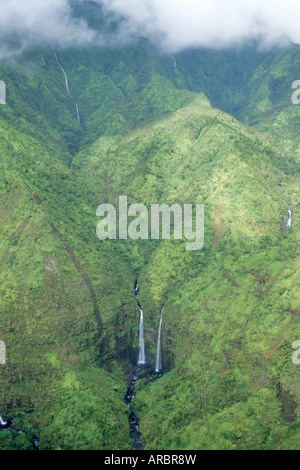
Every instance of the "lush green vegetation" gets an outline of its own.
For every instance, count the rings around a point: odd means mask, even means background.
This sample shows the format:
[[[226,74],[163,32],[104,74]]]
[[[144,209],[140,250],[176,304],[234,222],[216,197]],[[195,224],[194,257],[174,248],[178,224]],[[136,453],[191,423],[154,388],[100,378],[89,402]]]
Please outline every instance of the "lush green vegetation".
[[[204,97],[199,96],[192,104],[159,123],[120,139],[102,138],[92,147],[89,155],[81,154],[73,162],[79,166],[91,187],[100,188],[100,181],[109,181],[101,198],[114,202],[117,194],[126,191],[132,201],[165,201],[169,203],[191,201],[204,202],[206,211],[205,248],[200,252],[186,252],[182,242],[153,242],[147,246],[139,245],[140,252],[131,256],[139,259],[146,256],[146,263],[140,270],[141,302],[147,314],[147,333],[150,353],[154,354],[160,306],[164,303],[164,356],[166,363],[171,365],[172,371],[151,385],[141,386],[135,402],[135,410],[141,418],[141,430],[148,449],[222,448],[229,449],[280,448],[298,431],[297,398],[299,391],[299,372],[291,360],[291,346],[299,331],[299,277],[297,223],[299,196],[294,186],[290,187],[289,179],[276,169],[280,156],[269,141],[218,111],[212,109]],[[283,236],[283,229],[287,208],[283,199],[293,200],[295,223],[291,232]]]
[[[177,70],[170,59],[159,55],[146,40],[123,48],[58,51],[59,57],[69,76],[70,96],[66,93],[64,78],[51,50],[28,51],[14,64],[0,63],[0,78],[7,84],[7,106],[0,106],[0,264],[0,337],[7,345],[7,366],[0,366],[0,414],[13,420],[13,429],[0,431],[0,449],[32,449],[33,436],[38,436],[41,449],[131,449],[127,408],[124,402],[127,381],[138,346],[138,314],[132,289],[138,276],[144,314],[148,358],[155,354],[160,308],[164,303],[163,348],[164,375],[151,384],[140,379],[135,404],[145,449],[299,449],[299,366],[293,365],[291,344],[299,338],[299,127],[299,109],[290,102],[290,85],[297,78],[299,47],[262,53],[255,50],[219,52],[187,51],[176,57]],[[200,252],[186,252],[184,241],[99,241],[96,237],[96,207],[105,201],[116,205],[120,195],[128,195],[129,203],[205,203],[205,246]],[[287,202],[293,206],[293,227],[287,232],[283,229],[287,218]],[[77,121],[75,102],[79,104],[82,124]]]

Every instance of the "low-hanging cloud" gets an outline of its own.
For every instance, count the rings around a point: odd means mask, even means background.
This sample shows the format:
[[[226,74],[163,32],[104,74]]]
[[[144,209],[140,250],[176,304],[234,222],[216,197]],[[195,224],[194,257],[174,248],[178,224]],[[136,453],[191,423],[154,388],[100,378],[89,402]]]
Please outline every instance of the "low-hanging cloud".
[[[172,51],[177,51],[191,46],[212,47],[225,47],[251,39],[258,39],[267,44],[289,40],[296,43],[300,43],[300,30],[299,26],[300,10],[299,0],[147,0],[102,0],[106,7],[126,16],[128,30],[145,34],[155,41],[159,41],[162,46]]]
[[[72,18],[72,11],[68,0],[26,0],[26,3],[22,0],[0,0],[0,55],[10,54],[13,51],[21,51],[28,47],[40,45],[67,46],[91,43],[95,38],[95,32],[89,29],[85,21]]]
[[[227,47],[249,40],[258,39],[264,44],[290,41],[300,44],[300,30],[299,26],[300,8],[299,0],[101,0],[94,1],[103,7],[104,12],[114,14],[122,20],[114,38],[114,43],[122,43],[139,36],[145,36],[151,39],[154,43],[171,52],[176,52],[188,47],[196,46],[205,47]],[[23,50],[27,47],[39,45],[51,45],[55,47],[66,47],[93,44],[104,44],[108,39],[102,32],[89,27],[85,20],[74,17],[72,7],[73,2],[86,3],[81,0],[4,0],[0,0],[0,57],[14,50]]]

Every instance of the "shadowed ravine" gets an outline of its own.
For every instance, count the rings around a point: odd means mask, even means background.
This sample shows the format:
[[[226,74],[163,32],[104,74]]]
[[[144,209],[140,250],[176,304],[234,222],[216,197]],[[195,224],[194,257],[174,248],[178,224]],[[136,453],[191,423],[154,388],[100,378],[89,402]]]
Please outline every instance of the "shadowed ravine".
[[[144,335],[143,312],[139,302],[139,292],[138,281],[136,281],[134,289],[137,306],[139,310],[140,314],[139,337],[139,352],[138,365],[134,367],[132,375],[127,391],[126,395],[125,400],[126,405],[130,411],[129,417],[130,429],[130,436],[133,441],[133,450],[143,450],[143,446],[139,430],[139,421],[137,417],[132,410],[132,401],[135,397],[135,383],[140,377],[141,372],[143,367],[145,367],[146,359],[145,354]]]
[[[130,411],[129,416],[130,432],[130,436],[133,441],[133,450],[143,450],[143,444],[141,440],[141,436],[139,430],[139,420],[132,409],[132,400],[134,400],[136,392],[135,389],[136,382],[140,379],[150,378],[147,383],[152,382],[158,378],[162,372],[161,345],[161,337],[162,321],[163,307],[161,310],[161,314],[159,326],[157,348],[155,367],[153,364],[147,363],[145,351],[144,332],[144,321],[143,312],[139,300],[139,290],[138,281],[136,281],[134,288],[136,302],[140,313],[139,334],[139,354],[137,364],[134,365],[131,378],[129,382],[125,398],[125,404]]]
[[[132,402],[135,398],[136,393],[135,388],[136,382],[140,379],[150,379],[146,382],[148,383],[152,382],[160,377],[160,375],[154,372],[153,365],[149,364],[135,366],[133,369],[132,376],[130,380],[125,398],[125,403],[127,407],[130,411],[129,416],[130,432],[130,436],[133,441],[133,450],[143,450],[143,444],[141,440],[141,436],[139,430],[139,418],[135,414],[132,409]]]
[[[11,419],[6,420],[8,421],[4,421],[0,415],[0,430],[4,429],[8,429],[16,432],[20,434],[27,433],[27,432],[20,429],[15,428],[13,425],[13,420]],[[32,446],[33,444],[33,450],[39,450],[39,441],[37,437],[33,436],[33,441]]]
[[[140,374],[141,368],[137,367],[133,370],[133,374],[126,394],[125,401],[126,405],[130,411],[129,417],[130,429],[130,436],[133,441],[133,450],[143,450],[143,445],[141,441],[141,437],[139,431],[139,421],[137,417],[134,413],[131,408],[132,404],[132,401],[135,397],[135,384],[139,377],[139,372]]]

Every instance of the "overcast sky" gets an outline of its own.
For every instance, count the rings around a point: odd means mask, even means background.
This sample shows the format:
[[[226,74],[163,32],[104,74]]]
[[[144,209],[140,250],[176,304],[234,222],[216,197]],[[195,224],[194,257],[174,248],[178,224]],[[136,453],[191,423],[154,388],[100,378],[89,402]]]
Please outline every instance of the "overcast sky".
[[[119,41],[134,35],[145,35],[170,52],[176,52],[190,46],[226,47],[249,39],[258,38],[265,44],[290,40],[300,44],[300,0],[96,0],[108,10],[126,16]],[[19,37],[21,47],[47,43],[54,46],[65,46],[96,43],[104,40],[96,32],[89,29],[84,21],[75,21],[71,16],[71,9],[67,0],[0,0],[0,56],[7,48],[8,39]]]

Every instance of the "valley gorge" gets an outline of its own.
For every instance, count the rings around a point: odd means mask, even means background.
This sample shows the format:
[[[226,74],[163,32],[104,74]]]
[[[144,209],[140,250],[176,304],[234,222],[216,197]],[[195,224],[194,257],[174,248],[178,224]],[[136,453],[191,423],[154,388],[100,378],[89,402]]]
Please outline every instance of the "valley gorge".
[[[254,42],[222,50],[198,47],[173,52],[161,50],[148,39],[139,37],[123,44],[63,47],[42,45],[27,48],[15,57],[0,59],[0,79],[6,83],[7,103],[0,106],[0,339],[6,346],[6,361],[0,364],[0,450],[224,450],[298,450],[300,441],[299,366],[292,361],[293,344],[300,339],[299,255],[300,171],[299,108],[291,102],[291,85],[298,75],[300,64],[300,45],[262,49]],[[187,251],[185,240],[174,238],[174,217],[170,216],[171,239],[99,239],[96,234],[98,205],[110,204],[117,208],[120,196],[128,197],[128,204],[143,204],[150,213],[151,205],[204,204],[204,248]],[[95,2],[74,3],[74,13],[91,25],[114,31],[115,23],[109,24]]]

